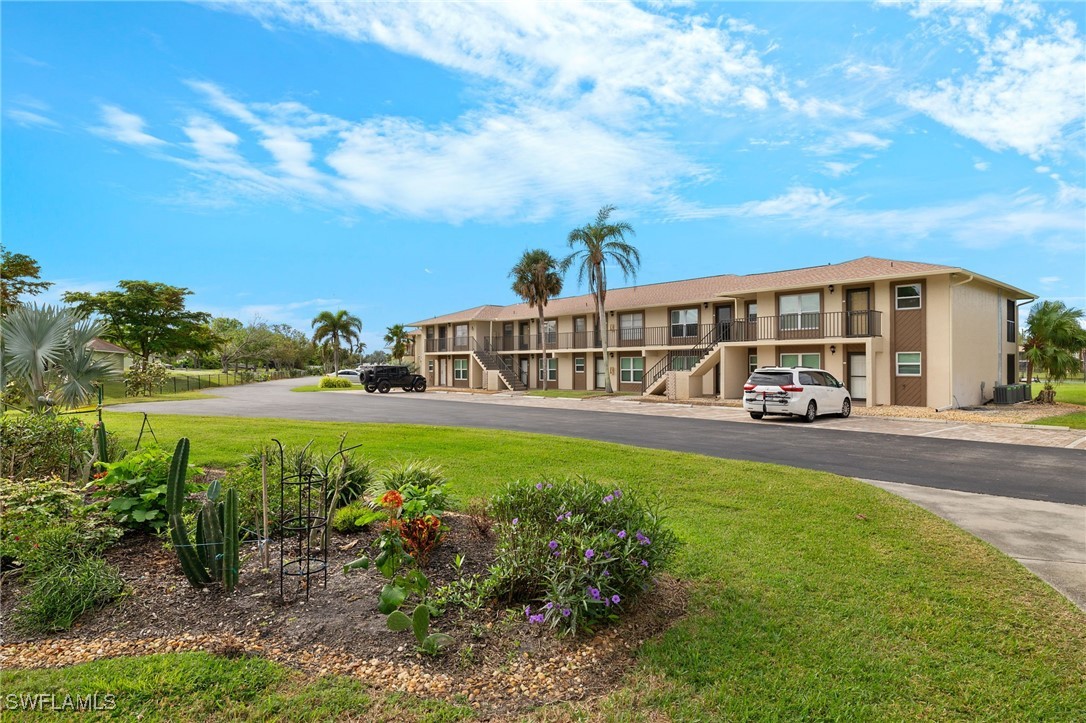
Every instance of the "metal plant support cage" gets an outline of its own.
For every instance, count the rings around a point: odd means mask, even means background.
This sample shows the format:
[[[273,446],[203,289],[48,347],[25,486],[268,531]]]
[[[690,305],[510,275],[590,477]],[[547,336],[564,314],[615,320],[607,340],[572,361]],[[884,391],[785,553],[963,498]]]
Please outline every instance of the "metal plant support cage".
[[[307,602],[315,575],[321,577],[323,586],[327,588],[328,570],[328,549],[323,542],[327,525],[327,518],[324,513],[328,479],[326,473],[315,466],[305,464],[305,455],[300,455],[298,468],[288,472],[285,463],[285,453],[282,443],[273,439],[279,449],[280,491],[280,598],[285,599],[286,579],[296,579],[297,587],[303,588]]]

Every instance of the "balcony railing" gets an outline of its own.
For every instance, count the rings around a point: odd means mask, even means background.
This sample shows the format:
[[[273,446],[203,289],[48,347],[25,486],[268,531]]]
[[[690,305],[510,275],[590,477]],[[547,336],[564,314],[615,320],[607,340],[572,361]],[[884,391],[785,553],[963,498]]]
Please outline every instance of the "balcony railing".
[[[790,314],[762,317],[751,320],[735,320],[713,324],[621,328],[609,333],[609,346],[613,348],[674,347],[690,347],[708,341],[712,343],[811,340],[831,338],[861,338],[881,336],[881,312],[872,310]],[[540,334],[481,337],[480,349],[503,353],[538,352],[541,348]],[[547,351],[558,350],[597,349],[603,347],[596,331],[547,333]],[[426,352],[467,352],[474,348],[472,339],[467,337],[425,339]]]

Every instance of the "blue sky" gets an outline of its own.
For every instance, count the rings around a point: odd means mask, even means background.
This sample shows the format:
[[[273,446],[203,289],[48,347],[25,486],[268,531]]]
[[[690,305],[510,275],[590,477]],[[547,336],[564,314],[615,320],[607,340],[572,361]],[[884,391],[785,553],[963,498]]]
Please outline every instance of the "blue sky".
[[[53,301],[62,291],[111,289],[120,279],[146,279],[192,288],[190,306],[220,315],[289,323],[304,331],[319,310],[345,308],[362,318],[370,350],[379,348],[385,327],[484,303],[514,303],[507,272],[526,248],[543,247],[561,256],[569,230],[590,221],[605,203],[634,226],[643,263],[637,281],[647,283],[715,274],[773,271],[873,255],[961,266],[1080,308],[1086,305],[1086,60],[1083,3],[615,3],[534,5],[526,3],[2,3],[2,228],[5,247],[38,258]],[[571,275],[565,292],[584,293]]]

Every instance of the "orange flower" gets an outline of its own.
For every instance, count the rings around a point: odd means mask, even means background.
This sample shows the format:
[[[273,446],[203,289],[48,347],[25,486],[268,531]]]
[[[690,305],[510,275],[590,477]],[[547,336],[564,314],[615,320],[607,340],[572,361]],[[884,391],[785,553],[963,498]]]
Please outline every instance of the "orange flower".
[[[404,500],[400,492],[396,490],[388,490],[378,498],[379,504],[388,509],[396,509],[402,507]]]

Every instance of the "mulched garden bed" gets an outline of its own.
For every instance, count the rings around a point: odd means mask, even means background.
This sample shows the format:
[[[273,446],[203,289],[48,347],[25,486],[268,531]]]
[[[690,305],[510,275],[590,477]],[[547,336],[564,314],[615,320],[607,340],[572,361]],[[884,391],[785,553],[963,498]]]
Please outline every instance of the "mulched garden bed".
[[[557,638],[552,632],[527,623],[522,613],[491,606],[473,610],[449,607],[431,628],[451,635],[456,642],[445,654],[435,657],[418,653],[411,632],[391,633],[375,606],[385,579],[375,570],[342,571],[343,565],[365,552],[376,531],[349,535],[332,534],[327,585],[314,584],[308,599],[292,580],[286,584],[285,599],[279,598],[278,549],[271,549],[272,571],[262,570],[259,551],[253,545],[246,545],[237,590],[229,597],[218,589],[195,590],[187,584],[174,553],[150,535],[129,535],[106,553],[107,560],[119,569],[131,592],[116,604],[81,618],[71,630],[51,637],[26,636],[9,630],[10,612],[20,596],[19,586],[5,580],[0,605],[5,640],[0,645],[0,667],[58,667],[105,657],[197,650],[227,655],[258,655],[318,674],[347,674],[376,687],[469,703],[485,717],[527,710],[547,703],[582,700],[602,695],[617,687],[643,641],[665,630],[684,613],[686,593],[677,580],[660,575],[653,590],[627,611],[620,623],[588,636]],[[449,532],[425,568],[433,589],[457,578],[452,560],[457,553],[465,556],[462,575],[484,574],[493,559],[494,540],[484,519],[450,512],[443,517]]]

